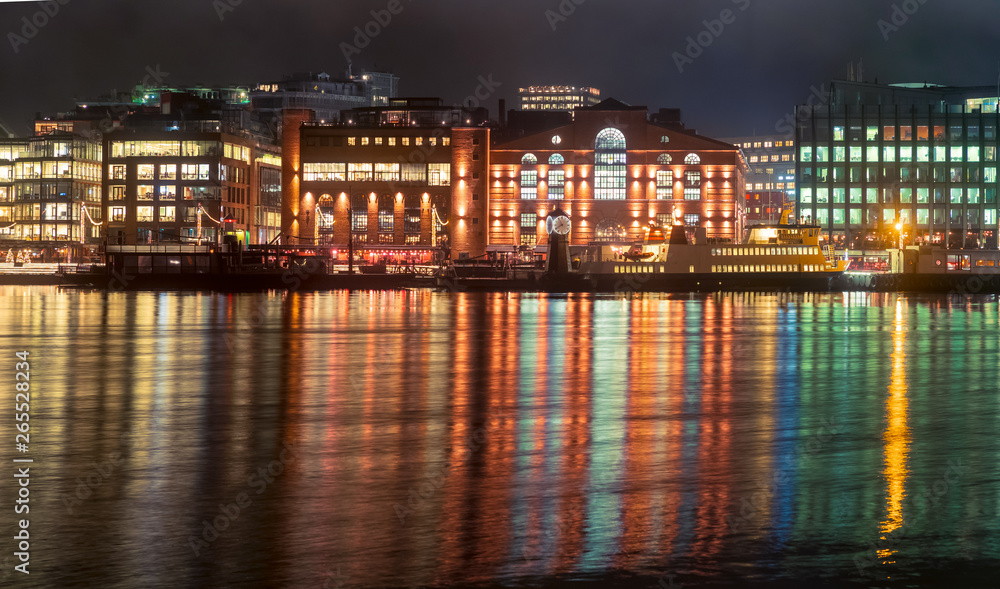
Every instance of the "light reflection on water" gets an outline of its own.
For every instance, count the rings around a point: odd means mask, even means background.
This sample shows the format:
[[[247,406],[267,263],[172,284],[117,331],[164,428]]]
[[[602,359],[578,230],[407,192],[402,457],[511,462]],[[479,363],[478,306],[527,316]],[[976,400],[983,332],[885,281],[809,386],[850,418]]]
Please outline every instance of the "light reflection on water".
[[[411,586],[628,579],[646,587],[671,574],[687,587],[729,578],[744,583],[806,578],[885,584],[956,578],[985,579],[998,565],[1000,327],[997,299],[858,294],[602,297],[402,292],[243,295],[75,292],[31,286],[0,289],[0,355],[27,348],[32,361],[32,453],[39,476],[32,480],[32,582],[44,586],[167,587],[198,586]]]

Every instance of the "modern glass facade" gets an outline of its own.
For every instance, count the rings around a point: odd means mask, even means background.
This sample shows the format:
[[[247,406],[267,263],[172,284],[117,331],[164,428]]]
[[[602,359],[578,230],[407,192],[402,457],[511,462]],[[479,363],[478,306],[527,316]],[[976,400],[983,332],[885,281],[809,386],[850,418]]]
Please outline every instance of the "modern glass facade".
[[[0,140],[0,241],[35,244],[97,243],[99,238],[99,226],[103,218],[101,210],[101,145],[98,141],[59,131],[44,136]]]
[[[987,102],[949,104],[941,99],[935,104],[904,104],[898,95],[894,104],[862,104],[821,106],[798,112],[797,139],[798,217],[813,220],[828,230],[835,245],[852,249],[895,246],[901,239],[904,244],[945,244],[954,248],[997,248],[997,107]]]

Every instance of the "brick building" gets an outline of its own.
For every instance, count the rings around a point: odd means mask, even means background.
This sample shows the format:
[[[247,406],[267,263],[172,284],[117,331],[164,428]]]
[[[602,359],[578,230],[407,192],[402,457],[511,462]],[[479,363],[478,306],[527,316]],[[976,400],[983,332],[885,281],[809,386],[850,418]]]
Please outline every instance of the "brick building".
[[[284,172],[282,226],[285,244],[346,244],[351,241],[361,248],[449,245],[458,253],[482,251],[485,247],[485,210],[489,136],[485,110],[446,106],[438,99],[393,99],[387,107],[356,109],[343,114],[339,123],[315,122],[313,110],[285,110],[283,136]]]
[[[288,243],[345,245],[351,241],[364,247],[448,244],[454,258],[481,256],[488,250],[542,244],[546,241],[543,221],[550,208],[557,205],[571,215],[573,245],[640,240],[650,223],[671,224],[675,214],[690,228],[705,227],[708,238],[739,241],[742,236],[745,165],[738,147],[701,136],[683,128],[675,111],[649,116],[645,107],[633,107],[612,99],[590,107],[576,109],[575,120],[548,130],[493,143],[484,113],[442,106],[439,100],[397,100],[387,108],[358,109],[338,124],[318,124],[310,110],[286,110],[284,116],[284,172],[282,229]]]
[[[626,242],[641,239],[650,222],[667,226],[675,213],[689,227],[704,227],[709,238],[738,241],[742,238],[745,164],[736,146],[697,135],[677,123],[659,124],[651,121],[646,108],[609,99],[591,107],[577,108],[573,123],[492,146],[491,155],[489,202],[490,245],[532,245],[546,240],[543,222],[548,210],[557,205],[570,214],[573,223],[572,244],[582,245],[594,242]]]

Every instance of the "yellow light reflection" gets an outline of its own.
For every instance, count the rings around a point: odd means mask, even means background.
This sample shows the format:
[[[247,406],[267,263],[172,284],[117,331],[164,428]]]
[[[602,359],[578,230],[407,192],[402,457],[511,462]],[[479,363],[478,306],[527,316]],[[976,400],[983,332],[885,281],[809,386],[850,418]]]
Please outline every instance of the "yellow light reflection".
[[[887,511],[886,518],[880,525],[881,539],[885,540],[889,534],[898,529],[904,524],[902,505],[905,495],[905,481],[908,473],[907,466],[908,447],[910,442],[910,434],[907,422],[908,401],[906,396],[907,390],[905,379],[905,345],[906,335],[902,299],[896,299],[896,312],[892,337],[893,349],[891,356],[892,369],[887,401],[887,424],[884,436],[885,446],[885,463],[884,476],[887,482]],[[898,551],[887,548],[878,550],[878,558],[887,559]],[[883,563],[890,563],[895,561],[884,561]]]

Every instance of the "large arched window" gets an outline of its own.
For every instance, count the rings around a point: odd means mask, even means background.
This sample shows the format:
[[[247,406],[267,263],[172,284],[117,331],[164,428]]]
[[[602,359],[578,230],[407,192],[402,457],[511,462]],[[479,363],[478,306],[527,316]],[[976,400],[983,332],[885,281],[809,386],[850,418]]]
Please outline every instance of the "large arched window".
[[[421,226],[421,211],[420,196],[411,194],[404,197],[404,238],[406,244],[419,244],[420,240]]]
[[[612,218],[606,218],[599,221],[595,227],[595,240],[602,242],[613,242],[624,241],[626,238],[626,231],[624,226],[616,220]]]
[[[548,160],[549,165],[559,165],[565,163],[564,157],[560,154],[556,153],[551,155]]]
[[[319,199],[317,203],[317,214],[318,228],[321,233],[332,233],[334,221],[334,200],[332,196],[328,194],[323,194]]]
[[[392,195],[385,194],[378,197],[377,203],[378,207],[378,220],[379,242],[385,244],[392,244],[394,240],[394,199]]]
[[[361,243],[367,242],[368,218],[368,200],[366,196],[361,194],[356,194],[351,197],[351,227],[352,237]]]
[[[595,150],[594,198],[600,200],[626,199],[626,143],[624,134],[620,130],[613,128],[606,128],[597,135]]]
[[[700,158],[697,154],[693,153],[688,153],[685,158],[684,163],[690,165],[700,164],[701,162]]]
[[[668,164],[672,163],[672,157],[668,154],[665,153],[658,156],[657,161],[660,164]]]
[[[538,163],[537,157],[534,154],[528,153],[522,157],[521,163],[524,165],[532,165]]]

